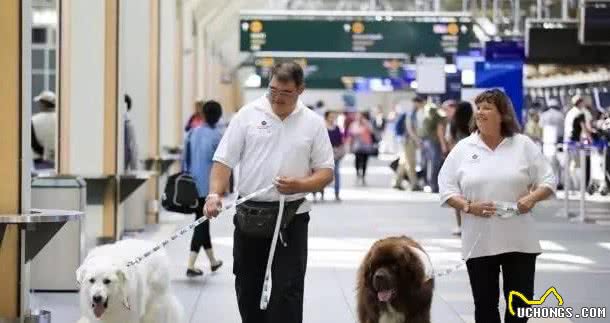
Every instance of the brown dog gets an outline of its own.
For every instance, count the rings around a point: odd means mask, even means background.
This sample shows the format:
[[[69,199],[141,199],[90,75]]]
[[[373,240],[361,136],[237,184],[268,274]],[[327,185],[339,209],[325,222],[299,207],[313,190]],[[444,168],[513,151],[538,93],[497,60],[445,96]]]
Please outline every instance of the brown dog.
[[[430,323],[430,311],[434,286],[432,266],[428,257],[419,244],[411,238],[404,237],[392,237],[377,241],[366,255],[359,269],[357,280],[357,290],[358,314],[360,323]]]

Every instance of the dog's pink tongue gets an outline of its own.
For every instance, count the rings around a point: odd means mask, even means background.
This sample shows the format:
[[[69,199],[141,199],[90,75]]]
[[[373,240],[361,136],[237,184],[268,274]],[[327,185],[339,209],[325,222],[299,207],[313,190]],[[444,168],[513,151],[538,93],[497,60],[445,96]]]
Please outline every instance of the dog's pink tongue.
[[[101,304],[94,304],[93,309],[93,311],[96,317],[97,318],[99,319],[103,314],[105,311],[105,307],[104,305],[100,303]]]
[[[380,302],[389,302],[393,294],[393,291],[391,290],[388,290],[384,291],[379,291],[377,295]]]

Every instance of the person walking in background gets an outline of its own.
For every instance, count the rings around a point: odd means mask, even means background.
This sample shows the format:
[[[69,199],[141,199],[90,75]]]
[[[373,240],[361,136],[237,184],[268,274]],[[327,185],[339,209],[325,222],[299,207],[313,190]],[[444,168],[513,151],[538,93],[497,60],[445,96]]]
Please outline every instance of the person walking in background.
[[[133,121],[131,120],[130,113],[132,109],[132,101],[131,97],[127,94],[125,94],[124,99],[126,106],[126,111],[124,115],[124,167],[126,171],[138,169],[138,148],[136,139],[135,128]]]
[[[452,144],[451,131],[453,119],[458,106],[458,103],[454,100],[445,100],[441,105],[441,108],[446,118],[445,123],[445,131],[444,135],[445,141],[447,145],[447,152],[444,153],[444,157],[448,155],[449,152],[453,146]]]
[[[401,190],[403,190],[402,181],[406,173],[412,191],[421,191],[422,189],[419,183],[416,170],[417,158],[416,160],[417,150],[421,145],[421,140],[418,134],[418,130],[421,126],[420,124],[423,119],[423,113],[426,100],[424,97],[418,96],[412,99],[413,105],[413,111],[405,113],[404,118],[399,118],[398,120],[397,129],[401,129],[403,121],[406,130],[404,133],[404,149],[403,154],[399,160],[394,188]]]
[[[331,144],[333,148],[334,162],[335,165],[334,170],[334,186],[335,198],[337,201],[341,201],[340,194],[340,162],[346,153],[346,149],[344,141],[344,136],[336,121],[337,119],[337,113],[332,111],[325,111],[325,120]]]
[[[548,109],[541,113],[540,118],[540,123],[544,132],[547,127],[550,127],[556,134],[556,139],[555,143],[559,143],[563,142],[564,132],[564,114],[562,113],[560,104],[558,100],[553,98],[548,100]]]
[[[433,103],[428,103],[425,107],[425,111],[421,136],[423,145],[422,148],[423,161],[425,166],[427,182],[433,193],[438,193],[438,174],[442,165],[443,156],[449,151],[447,143],[445,139],[445,116],[443,111],[441,111],[437,105]]]
[[[200,199],[200,205],[203,207],[205,203],[205,199],[209,191],[209,178],[213,162],[213,157],[222,137],[221,131],[216,127],[218,122],[222,115],[222,107],[217,101],[207,101],[201,105],[202,125],[191,129],[187,136],[185,144],[185,154],[183,157],[183,169],[191,173],[195,180]],[[194,229],[190,248],[190,252],[186,275],[190,277],[202,276],[203,272],[201,269],[194,267],[200,250],[203,247],[210,263],[212,273],[217,270],[222,266],[223,262],[215,258],[212,246],[210,232],[210,221],[205,221]],[[204,216],[202,208],[196,212],[196,220]]]
[[[37,169],[47,169],[54,168],[55,162],[55,154],[56,150],[55,145],[57,121],[57,115],[55,108],[56,97],[54,93],[50,91],[44,91],[34,98],[34,102],[39,103],[40,111],[32,116],[31,135],[31,142],[33,152],[34,166]]]
[[[370,156],[374,148],[373,133],[373,128],[365,113],[357,113],[355,121],[351,123],[348,132],[348,137],[350,150],[355,154],[355,165],[357,176],[357,180],[361,182],[362,185],[366,185],[366,173],[369,156]]]
[[[473,115],[473,110],[471,104],[463,100],[462,102],[458,103],[451,113],[452,113],[451,119],[448,124],[449,132],[448,140],[449,150],[450,151],[462,140],[470,135],[470,126]],[[453,234],[459,236],[461,235],[461,230],[462,220],[461,211],[458,209],[454,209],[457,227],[453,230]]]
[[[590,113],[586,105],[585,99],[581,95],[576,95],[571,98],[572,108],[567,113],[564,122],[564,142],[566,145],[572,143],[592,143],[592,134],[593,132],[590,121],[592,118]],[[573,183],[577,183],[576,177],[574,173],[576,169],[581,167],[580,163],[579,152],[573,149],[568,149],[567,153],[570,154],[570,165],[566,165]],[[586,169],[585,174],[586,174],[585,185],[588,186],[590,179],[590,156],[586,156],[585,165]],[[563,183],[564,186],[571,183]],[[571,185],[570,187],[575,187]]]
[[[528,111],[528,119],[526,123],[525,130],[525,134],[533,140],[537,144],[541,146],[542,145],[543,129],[540,124],[540,117],[538,111],[532,109],[532,110]]]
[[[204,103],[204,101],[200,100],[199,100],[195,102],[195,110],[187,122],[186,126],[185,127],[185,132],[189,132],[192,129],[201,126],[203,123],[202,111]]]
[[[557,99],[552,98],[547,101],[548,108],[543,112],[541,114],[540,119],[540,123],[543,130],[543,142],[545,154],[550,160],[552,166],[556,177],[559,183],[557,188],[563,191],[562,174],[562,168],[558,156],[557,143],[563,143],[564,133],[564,115],[561,109],[561,105]]]

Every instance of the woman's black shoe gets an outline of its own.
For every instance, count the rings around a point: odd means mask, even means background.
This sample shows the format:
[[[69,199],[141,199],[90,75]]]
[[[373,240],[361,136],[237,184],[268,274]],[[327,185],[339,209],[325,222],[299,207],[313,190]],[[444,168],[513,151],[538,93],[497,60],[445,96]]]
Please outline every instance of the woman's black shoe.
[[[219,260],[217,263],[217,264],[211,266],[212,273],[213,272],[214,272],[220,268],[223,264],[222,260]]]
[[[187,269],[186,275],[188,276],[186,277],[194,277],[201,276],[203,275],[203,271],[199,269]]]

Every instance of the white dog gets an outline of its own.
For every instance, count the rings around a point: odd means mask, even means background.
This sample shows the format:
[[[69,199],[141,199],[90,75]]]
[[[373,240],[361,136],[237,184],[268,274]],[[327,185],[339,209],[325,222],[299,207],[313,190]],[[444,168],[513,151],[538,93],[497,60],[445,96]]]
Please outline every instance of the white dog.
[[[80,304],[82,317],[78,323],[183,323],[183,310],[177,299],[172,293],[170,283],[169,260],[164,250],[160,250],[136,265],[129,268],[125,267],[126,263],[154,247],[152,242],[137,240],[123,240],[114,244],[97,247],[90,252],[83,263],[76,272],[77,280],[80,285]]]

